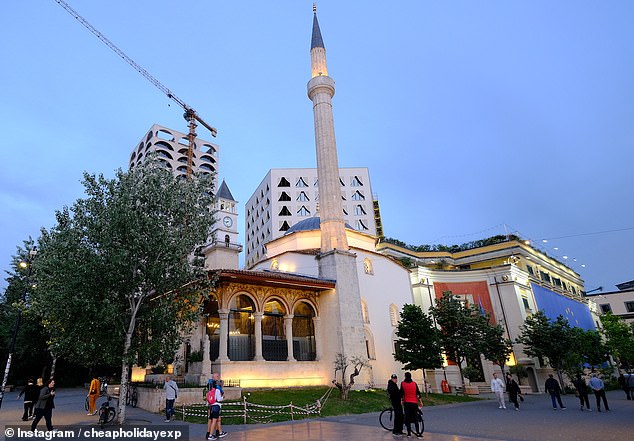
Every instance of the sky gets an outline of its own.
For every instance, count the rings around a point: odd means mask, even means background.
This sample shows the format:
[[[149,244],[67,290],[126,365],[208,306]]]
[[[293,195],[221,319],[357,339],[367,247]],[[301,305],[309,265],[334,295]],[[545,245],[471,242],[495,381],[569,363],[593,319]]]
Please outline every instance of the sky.
[[[340,167],[369,167],[373,192],[378,196],[385,235],[410,244],[458,244],[505,233],[516,233],[577,271],[586,283],[586,289],[616,290],[615,284],[634,279],[634,1],[559,0],[351,1],[319,0],[317,12],[327,56],[329,75],[335,80],[334,113]],[[5,1],[0,8],[0,153],[0,269],[8,270],[17,246],[54,225],[56,211],[84,196],[81,180],[84,172],[112,177],[118,168],[126,169],[131,152],[154,122],[186,133],[182,109],[116,55],[53,0]],[[312,107],[305,90],[310,76],[310,44],[313,2],[301,0],[252,1],[68,0],[77,12],[218,130],[220,179],[225,179],[240,207],[239,238],[244,243],[244,204],[270,168],[316,167]],[[199,126],[199,138],[211,139]]]

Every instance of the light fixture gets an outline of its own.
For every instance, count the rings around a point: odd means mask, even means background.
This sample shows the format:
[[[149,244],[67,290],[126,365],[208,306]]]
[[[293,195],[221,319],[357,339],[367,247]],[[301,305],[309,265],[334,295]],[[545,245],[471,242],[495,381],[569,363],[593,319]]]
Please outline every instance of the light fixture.
[[[544,243],[548,243],[548,240],[547,239],[543,239],[542,242]]]
[[[559,248],[557,247],[552,248],[555,250],[559,250]]]
[[[568,256],[564,255],[563,258],[564,259],[568,259]]]

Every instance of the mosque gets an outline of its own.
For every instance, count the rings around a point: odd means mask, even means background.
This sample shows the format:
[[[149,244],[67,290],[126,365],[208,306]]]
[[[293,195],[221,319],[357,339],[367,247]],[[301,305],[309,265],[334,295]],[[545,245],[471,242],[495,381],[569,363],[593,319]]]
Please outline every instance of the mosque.
[[[219,281],[204,309],[199,325],[183,344],[173,369],[188,381],[204,381],[213,372],[219,372],[226,381],[238,382],[243,387],[326,385],[332,382],[336,355],[367,360],[367,365],[356,380],[358,387],[383,386],[393,371],[402,376],[402,365],[393,358],[399,314],[405,304],[418,304],[426,311],[445,290],[489,312],[496,323],[502,323],[509,338],[516,338],[525,317],[538,310],[545,310],[550,318],[563,312],[576,325],[589,329],[597,326],[596,308],[583,297],[583,282],[576,272],[516,237],[507,236],[493,243],[478,243],[469,249],[446,251],[413,251],[406,246],[382,241],[378,203],[372,208],[372,202],[368,170],[339,168],[332,105],[336,82],[328,75],[325,49],[317,17],[314,11],[311,44],[311,76],[307,88],[314,112],[317,169],[271,170],[247,204],[248,269],[239,269],[238,256],[242,251],[237,232],[238,205],[224,180],[218,188],[216,207],[219,221],[209,244],[202,248],[210,275]],[[131,158],[131,166],[143,149],[161,152],[178,167],[179,160],[174,158],[183,134],[154,125]],[[529,386],[536,393],[551,370],[523,353],[521,345],[515,345],[510,364],[524,364],[529,370]],[[459,385],[458,368],[449,361],[440,369],[426,371],[425,378],[433,391],[438,391],[443,379]],[[202,150],[194,153],[204,172],[216,172],[218,145],[196,139]],[[297,212],[301,217],[276,218],[286,213],[276,205],[276,201],[303,201]],[[496,367],[482,359],[468,362],[481,370],[483,388]],[[343,204],[346,183],[353,187],[349,195],[355,207]],[[141,378],[146,370],[134,369],[133,380]],[[416,372],[414,378],[421,382],[424,373]],[[358,219],[351,223],[353,209]]]

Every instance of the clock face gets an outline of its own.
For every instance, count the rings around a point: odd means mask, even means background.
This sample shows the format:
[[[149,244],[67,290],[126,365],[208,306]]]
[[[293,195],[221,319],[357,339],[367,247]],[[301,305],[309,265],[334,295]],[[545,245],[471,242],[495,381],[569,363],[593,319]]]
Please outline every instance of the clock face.
[[[232,219],[228,216],[226,216],[223,218],[223,222],[226,227],[231,227],[233,223]]]

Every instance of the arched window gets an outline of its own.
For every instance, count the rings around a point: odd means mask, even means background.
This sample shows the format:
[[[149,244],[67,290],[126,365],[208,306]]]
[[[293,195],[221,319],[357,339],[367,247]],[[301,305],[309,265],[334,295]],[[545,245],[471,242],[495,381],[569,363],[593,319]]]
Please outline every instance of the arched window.
[[[391,304],[389,307],[389,311],[391,326],[395,327],[398,326],[399,316],[398,308],[395,304]]]
[[[203,314],[206,318],[206,331],[210,341],[210,352],[208,355],[210,360],[213,361],[217,359],[219,355],[220,337],[220,319],[218,310],[219,308],[217,299],[213,296],[210,296],[209,300],[206,301],[204,305]],[[206,354],[203,354],[204,357]]]
[[[368,359],[370,360],[374,360],[376,359],[376,355],[373,335],[369,327],[365,325],[364,330],[364,336],[366,347],[366,354]]]
[[[255,306],[252,300],[246,295],[242,294],[237,296],[232,299],[230,305],[229,324],[228,347],[228,355],[231,361],[242,361],[253,360],[255,352],[255,335],[254,318]]]
[[[363,298],[361,301],[361,304],[362,320],[364,324],[368,324],[370,323],[369,314],[368,310],[367,303]]]
[[[372,262],[369,258],[365,258],[363,261],[364,268],[364,272],[367,274],[373,275],[373,267]]]
[[[229,235],[225,235],[224,240],[225,246],[228,247],[230,246],[230,237]]]
[[[313,318],[315,317],[315,312],[311,305],[305,302],[301,302],[295,307],[293,321],[293,355],[296,360],[301,361],[314,361],[316,358],[316,345]]]
[[[277,300],[271,300],[265,303],[262,321],[262,353],[265,360],[272,361],[283,361],[288,359],[288,350],[285,333],[284,318],[286,311],[283,305]]]

